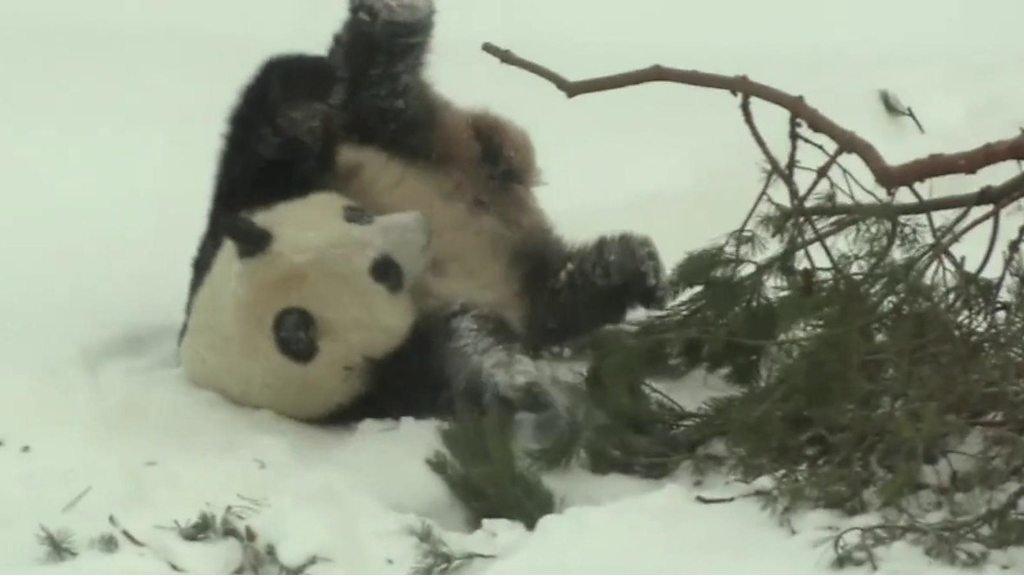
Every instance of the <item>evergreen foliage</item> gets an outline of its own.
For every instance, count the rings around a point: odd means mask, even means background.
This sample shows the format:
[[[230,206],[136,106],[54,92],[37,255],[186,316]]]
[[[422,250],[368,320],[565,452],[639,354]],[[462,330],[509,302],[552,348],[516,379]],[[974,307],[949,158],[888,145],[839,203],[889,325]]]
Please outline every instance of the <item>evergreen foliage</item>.
[[[311,556],[300,564],[290,565],[281,560],[273,543],[260,541],[260,535],[245,521],[263,505],[259,501],[239,496],[245,504],[228,506],[219,515],[207,510],[201,511],[194,519],[183,524],[175,521],[172,528],[182,540],[189,542],[236,541],[240,548],[240,562],[231,574],[305,574],[309,569],[326,560],[318,556]],[[116,554],[122,549],[121,539],[133,548],[147,550],[149,554],[165,563],[169,573],[186,573],[185,569],[164,557],[158,550],[150,546],[121,524],[115,516],[109,515],[108,522],[115,532],[104,532],[89,540],[89,547],[105,554]],[[77,557],[79,553],[71,533],[66,530],[53,531],[41,525],[37,540],[46,552],[46,560],[55,563],[68,561]]]
[[[44,549],[47,561],[53,563],[63,562],[77,557],[78,551],[76,548],[72,534],[68,531],[63,529],[54,531],[43,525],[40,525],[40,530],[37,536],[37,540]]]
[[[476,526],[485,518],[501,517],[520,521],[531,530],[541,517],[555,510],[555,501],[551,492],[544,486],[532,464],[517,453],[514,441],[513,414],[503,411],[496,411],[484,414],[466,411],[442,432],[442,439],[450,455],[438,451],[427,461],[434,472],[440,475],[452,491],[466,506]]]
[[[489,555],[471,552],[456,552],[451,547],[434,529],[430,524],[423,522],[411,530],[412,535],[416,538],[420,546],[420,555],[417,563],[412,570],[412,574],[450,574],[463,567],[468,563],[477,559],[488,559],[494,557]]]

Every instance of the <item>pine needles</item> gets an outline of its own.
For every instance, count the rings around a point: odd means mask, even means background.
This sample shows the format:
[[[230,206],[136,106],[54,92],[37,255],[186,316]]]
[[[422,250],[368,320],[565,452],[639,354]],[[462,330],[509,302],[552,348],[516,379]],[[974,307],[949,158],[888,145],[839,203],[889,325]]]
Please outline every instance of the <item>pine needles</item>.
[[[175,522],[172,528],[184,542],[202,542],[223,541],[236,542],[240,548],[240,561],[232,574],[304,574],[313,566],[326,560],[318,556],[311,556],[298,565],[286,564],[278,555],[276,547],[273,543],[261,542],[259,535],[246,521],[260,503],[240,496],[246,503],[241,505],[227,506],[220,515],[204,509],[194,519],[184,523]],[[122,539],[131,547],[144,550],[163,563],[170,572],[185,573],[185,569],[172,561],[168,560],[120,523],[114,515],[110,515],[107,520],[114,532],[102,533],[89,541],[89,547],[105,554],[114,554],[121,550]],[[46,552],[46,560],[55,563],[68,561],[77,558],[81,552],[76,546],[71,532],[67,530],[52,530],[41,524],[37,539]]]
[[[78,552],[75,547],[73,537],[69,531],[65,530],[60,530],[54,531],[40,524],[40,531],[37,535],[37,540],[46,552],[46,560],[54,563],[63,562],[74,558],[78,556]]]
[[[513,423],[510,415],[501,412],[480,415],[470,414],[463,415],[442,432],[442,439],[451,456],[439,451],[428,460],[428,464],[435,473],[439,474],[467,508],[477,526],[482,519],[499,517],[518,520],[532,530],[538,520],[555,509],[554,497],[541,481],[535,470],[517,456],[513,439]]]
[[[430,524],[424,522],[409,531],[420,544],[420,555],[418,563],[412,569],[412,574],[451,574],[473,560],[494,558],[490,555],[471,552],[456,552],[436,532]]]

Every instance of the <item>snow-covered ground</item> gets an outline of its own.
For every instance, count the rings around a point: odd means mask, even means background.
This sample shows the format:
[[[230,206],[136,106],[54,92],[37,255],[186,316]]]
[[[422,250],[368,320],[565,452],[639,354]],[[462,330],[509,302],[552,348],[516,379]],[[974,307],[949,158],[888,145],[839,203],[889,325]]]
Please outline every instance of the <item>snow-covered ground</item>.
[[[184,382],[174,349],[192,255],[203,221],[225,117],[241,85],[262,59],[277,52],[322,51],[346,10],[342,0],[264,1],[14,0],[0,3],[0,182],[5,202],[0,223],[0,571],[167,572],[169,561],[189,571],[231,571],[239,560],[232,544],[188,544],[163,527],[207,509],[261,500],[248,523],[290,563],[315,555],[330,558],[312,571],[408,572],[418,550],[409,530],[424,520],[435,524],[454,547],[498,556],[472,564],[470,570],[502,572],[808,572],[828,569],[827,528],[845,520],[817,511],[782,527],[749,499],[718,506],[699,505],[693,496],[735,494],[749,489],[723,479],[696,487],[684,471],[661,483],[568,470],[548,477],[563,505],[562,512],[544,519],[532,534],[508,522],[490,522],[473,534],[466,533],[459,505],[422,461],[439,445],[434,421],[366,422],[354,429],[319,429],[235,406]],[[548,184],[538,191],[543,204],[566,235],[577,240],[624,228],[653,235],[668,263],[734,227],[757,188],[758,158],[730,96],[674,86],[651,86],[568,101],[547,84],[496,62],[477,48],[492,40],[573,77],[614,72],[654,63],[748,75],[796,92],[871,140],[893,161],[1012,136],[1023,124],[1024,5],[1017,0],[896,2],[741,1],[439,0],[439,22],[430,74],[442,91],[462,104],[492,108],[528,127],[534,137]],[[35,539],[41,525],[72,532],[81,554],[65,564],[47,563]],[[875,94],[880,88],[892,89],[916,109],[929,133],[884,116]],[[110,529],[110,514],[147,545],[107,554],[89,546],[91,539]],[[886,571],[943,571],[916,550],[900,546],[883,556]],[[1007,174],[1008,167],[936,183],[931,194],[966,191]],[[697,376],[677,385],[676,396],[699,398],[713,382]],[[1024,570],[1024,553],[1000,555],[990,569]]]

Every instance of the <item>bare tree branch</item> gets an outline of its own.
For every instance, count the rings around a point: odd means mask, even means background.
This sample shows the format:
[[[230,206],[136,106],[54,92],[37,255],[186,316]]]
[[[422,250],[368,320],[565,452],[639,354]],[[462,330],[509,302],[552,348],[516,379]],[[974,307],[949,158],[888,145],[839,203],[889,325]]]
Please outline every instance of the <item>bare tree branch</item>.
[[[804,216],[826,217],[848,215],[855,215],[884,218],[909,215],[917,215],[953,209],[999,204],[1006,205],[1024,197],[1024,172],[998,185],[986,186],[975,192],[922,201],[891,204],[886,203],[872,204],[823,204],[789,209],[780,206],[780,210],[794,212],[800,211]]]
[[[1011,160],[1024,161],[1024,134],[1003,140],[987,143],[972,149],[948,154],[934,154],[897,165],[890,165],[872,144],[852,131],[843,127],[806,102],[804,98],[752,80],[744,75],[730,76],[691,70],[685,70],[656,65],[628,72],[573,81],[544,66],[523,58],[508,50],[486,42],[481,48],[502,62],[529,72],[550,82],[569,98],[653,82],[668,82],[725,91],[763,100],[785,109],[805,122],[809,129],[831,138],[842,150],[855,154],[865,163],[879,185],[890,190],[940,176],[955,174],[972,174],[985,167]]]
[[[935,252],[946,251],[976,227],[993,218],[998,217],[1002,210],[1017,200],[1024,198],[1024,186],[1017,186],[1008,194],[991,203],[992,209],[964,225],[946,238],[936,247]],[[1024,173],[1015,178],[1024,178]]]

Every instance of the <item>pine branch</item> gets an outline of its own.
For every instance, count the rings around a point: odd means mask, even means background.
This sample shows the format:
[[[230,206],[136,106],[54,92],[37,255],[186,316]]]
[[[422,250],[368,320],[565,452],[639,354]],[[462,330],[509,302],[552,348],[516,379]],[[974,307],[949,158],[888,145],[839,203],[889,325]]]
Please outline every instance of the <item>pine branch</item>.
[[[803,99],[749,79],[660,67],[577,81],[488,43],[483,49],[503,62],[545,79],[571,97],[660,81],[729,91],[740,98],[742,117],[767,166],[756,197],[737,230],[709,247],[693,252],[675,267],[667,282],[678,298],[664,314],[645,319],[618,335],[611,330],[591,336],[583,460],[593,471],[658,476],[672,472],[685,460],[696,470],[715,466],[747,480],[770,476],[773,486],[760,496],[781,515],[812,505],[855,514],[878,511],[887,522],[848,530],[832,540],[836,563],[877,566],[876,549],[901,539],[920,545],[930,557],[973,566],[991,550],[1024,545],[1024,488],[1018,488],[1024,460],[1024,320],[1024,225],[1017,229],[1000,258],[996,249],[1011,207],[1024,201],[1024,173],[971,193],[926,200],[915,183],[948,174],[968,174],[1006,160],[1024,160],[1024,135],[953,154],[934,155],[890,166],[871,144],[809,106]],[[657,399],[644,386],[648,376],[679,376],[695,368],[722,375],[737,387],[737,393],[711,401],[694,414]],[[751,108],[753,100],[766,101],[789,111],[787,152],[776,156],[759,129]],[[969,267],[953,251],[968,233],[990,226],[981,261]],[[843,162],[849,154],[859,157],[888,195],[856,177]],[[891,94],[882,95],[888,112],[917,121],[916,114]],[[948,455],[970,444],[971,467],[955,467]],[[817,143],[808,131],[826,135],[835,145]],[[941,504],[946,521],[934,522],[935,503]],[[896,201],[897,188],[913,196]],[[709,505],[732,499],[700,498]],[[800,162],[810,152],[815,164]]]
[[[423,522],[418,526],[410,529],[411,534],[415,537],[420,545],[420,556],[416,565],[412,570],[412,574],[449,574],[463,567],[469,562],[479,559],[494,559],[493,555],[471,552],[455,552],[451,547],[435,530],[430,524]]]
[[[526,467],[520,462],[513,444],[512,415],[495,411],[485,415],[472,413],[460,414],[440,433],[448,453],[438,451],[427,460],[428,466],[443,479],[450,489],[467,508],[476,524],[486,518],[508,518],[522,522],[527,528],[532,529],[540,518],[555,511],[555,499],[536,472]]]
[[[78,556],[78,552],[75,547],[72,535],[69,531],[65,530],[52,531],[44,525],[40,525],[40,531],[37,536],[37,540],[46,550],[46,557],[48,561],[57,563],[66,561],[74,558]]]
[[[941,211],[999,204],[1006,205],[1024,197],[1024,172],[1011,178],[1000,184],[985,186],[975,192],[914,202],[898,203],[852,204],[823,204],[792,208],[780,208],[781,212],[816,217],[829,217],[851,215],[867,217],[888,218],[901,216],[920,215]]]

